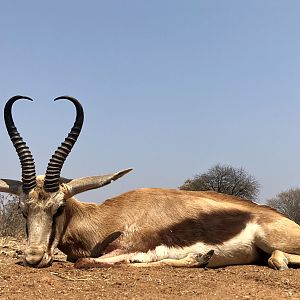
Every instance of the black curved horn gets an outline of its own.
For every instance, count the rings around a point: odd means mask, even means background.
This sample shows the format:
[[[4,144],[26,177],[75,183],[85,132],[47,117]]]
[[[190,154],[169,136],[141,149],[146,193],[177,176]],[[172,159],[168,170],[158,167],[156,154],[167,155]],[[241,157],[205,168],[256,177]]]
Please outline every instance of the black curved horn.
[[[59,182],[61,170],[66,159],[73,147],[76,142],[79,135],[81,131],[84,119],[84,112],[82,107],[79,101],[73,97],[67,96],[60,96],[62,97],[57,97],[54,101],[63,99],[71,101],[75,105],[76,109],[76,119],[72,128],[65,140],[58,148],[52,156],[48,164],[45,176],[44,189],[48,192],[54,192],[58,191],[59,187]]]
[[[22,96],[17,95],[9,99],[6,104],[4,110],[4,118],[6,126],[7,131],[14,146],[18,155],[21,164],[22,172],[23,191],[27,194],[31,190],[36,186],[36,177],[35,166],[33,158],[29,148],[23,140],[18,131],[14,123],[12,116],[12,106],[15,101],[22,99],[33,101],[30,97]]]

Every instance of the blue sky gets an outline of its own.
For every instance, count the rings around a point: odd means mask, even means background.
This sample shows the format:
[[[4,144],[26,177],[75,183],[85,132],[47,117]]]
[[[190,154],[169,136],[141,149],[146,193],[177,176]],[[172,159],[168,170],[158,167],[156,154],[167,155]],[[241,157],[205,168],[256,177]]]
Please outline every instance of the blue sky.
[[[259,0],[245,1],[236,0],[182,1],[55,1],[3,1],[0,6],[0,77],[2,110],[7,99],[18,93],[34,98],[34,102],[17,102],[14,107],[15,122],[34,155],[38,173],[44,173],[50,156],[66,135],[74,121],[74,109],[69,102],[52,102],[59,95],[72,95],[80,100],[85,110],[85,124],[77,144],[64,165],[62,177],[78,177],[110,173],[131,166],[135,171],[104,189],[80,195],[81,200],[100,201],[124,191],[140,187],[178,187],[186,180],[218,163],[244,168],[258,179],[262,186],[260,197],[261,201],[289,188],[300,186],[299,132],[300,128],[300,1]],[[0,153],[2,160],[0,176],[4,178],[20,178],[19,162],[2,122],[0,129],[1,142]]]

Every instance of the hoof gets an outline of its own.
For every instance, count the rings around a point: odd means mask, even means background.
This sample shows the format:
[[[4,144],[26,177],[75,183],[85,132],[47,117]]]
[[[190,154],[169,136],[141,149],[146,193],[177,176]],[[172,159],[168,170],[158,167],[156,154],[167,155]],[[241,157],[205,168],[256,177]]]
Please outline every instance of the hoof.
[[[133,259],[128,261],[131,263],[143,263],[139,260],[137,259]]]
[[[210,251],[203,255],[199,255],[201,254],[195,256],[195,260],[197,261],[197,267],[206,267],[214,253],[214,250],[210,250]]]

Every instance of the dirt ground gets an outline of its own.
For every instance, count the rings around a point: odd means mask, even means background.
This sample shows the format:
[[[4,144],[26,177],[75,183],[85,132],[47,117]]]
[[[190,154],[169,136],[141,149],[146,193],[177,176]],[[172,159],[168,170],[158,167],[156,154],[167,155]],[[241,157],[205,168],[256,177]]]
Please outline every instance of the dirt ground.
[[[147,268],[119,267],[104,269],[78,270],[73,268],[73,264],[66,262],[63,254],[57,252],[57,258],[51,267],[43,269],[35,269],[22,266],[22,249],[24,245],[20,242],[13,239],[0,239],[0,299],[108,299],[236,299],[300,299],[300,269],[290,269],[286,271],[276,271],[264,266],[234,266],[216,269],[190,269],[166,267],[158,268]]]

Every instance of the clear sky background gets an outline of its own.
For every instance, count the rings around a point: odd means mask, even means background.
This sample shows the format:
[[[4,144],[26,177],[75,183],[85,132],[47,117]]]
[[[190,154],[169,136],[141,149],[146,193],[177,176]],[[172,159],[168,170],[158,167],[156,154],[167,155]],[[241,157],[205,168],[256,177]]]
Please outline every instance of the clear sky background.
[[[44,173],[49,159],[68,132],[74,121],[75,110],[70,102],[52,102],[59,95],[72,95],[80,100],[85,110],[85,123],[80,138],[64,166],[61,176],[76,177],[111,173],[129,167],[134,168],[134,172],[102,189],[80,195],[81,200],[100,201],[124,191],[140,187],[178,187],[188,178],[203,172],[217,163],[243,167],[258,179],[262,186],[260,197],[262,201],[292,187],[300,186],[300,84],[300,0],[236,0],[178,1],[174,0],[98,1],[28,1],[2,1],[0,5],[0,80],[1,110],[11,96],[18,94],[34,97],[35,102],[19,101],[14,105],[14,114],[16,125],[34,154],[38,174]],[[2,121],[0,125],[1,177],[19,179],[21,173],[17,156]]]

